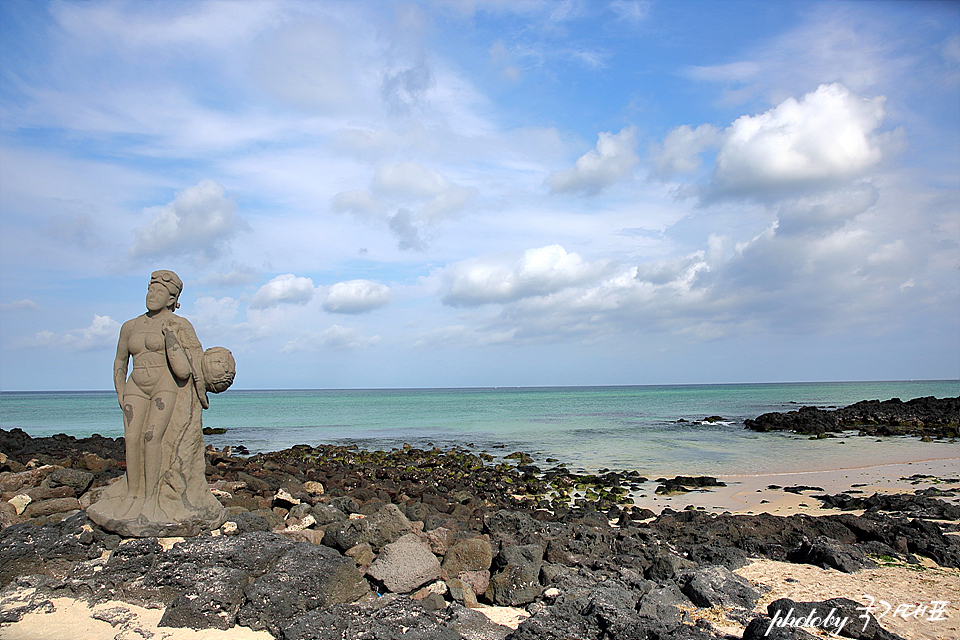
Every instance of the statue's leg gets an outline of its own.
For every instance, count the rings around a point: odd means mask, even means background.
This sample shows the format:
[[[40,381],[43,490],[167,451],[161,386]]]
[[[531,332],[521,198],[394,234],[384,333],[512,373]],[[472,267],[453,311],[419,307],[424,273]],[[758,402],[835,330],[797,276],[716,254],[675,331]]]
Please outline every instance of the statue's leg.
[[[161,469],[163,461],[162,448],[162,440],[167,427],[170,421],[178,393],[174,389],[164,391],[156,391],[146,407],[147,414],[142,438],[143,444],[144,476],[146,503],[144,514],[151,520],[163,519],[163,513],[158,509],[157,501],[160,479],[165,469]]]
[[[123,397],[123,409],[126,461],[127,493],[116,513],[120,518],[128,515],[135,516],[139,509],[145,496],[144,481],[144,456],[142,435],[144,422],[146,418],[149,399],[137,392],[127,393]]]

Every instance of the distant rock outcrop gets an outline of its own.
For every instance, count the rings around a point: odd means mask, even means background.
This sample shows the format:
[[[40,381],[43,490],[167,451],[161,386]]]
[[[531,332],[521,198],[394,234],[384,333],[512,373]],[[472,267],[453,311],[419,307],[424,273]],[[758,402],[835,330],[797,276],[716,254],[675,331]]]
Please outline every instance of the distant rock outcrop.
[[[746,428],[759,432],[776,431],[793,431],[798,433],[816,435],[853,429],[858,429],[862,435],[890,436],[895,435],[910,435],[934,438],[960,437],[960,397],[938,399],[931,396],[918,398],[904,402],[897,398],[884,401],[874,400],[862,401],[834,411],[808,406],[787,413],[773,412],[764,414],[755,419],[745,419]]]

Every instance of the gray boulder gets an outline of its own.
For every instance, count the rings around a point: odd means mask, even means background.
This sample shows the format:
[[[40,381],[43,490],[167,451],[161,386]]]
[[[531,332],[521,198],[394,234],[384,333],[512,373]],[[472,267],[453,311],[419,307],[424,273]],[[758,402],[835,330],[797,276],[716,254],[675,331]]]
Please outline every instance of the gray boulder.
[[[52,488],[63,486],[69,487],[73,489],[76,496],[81,496],[90,486],[94,479],[94,475],[88,472],[76,469],[68,468],[59,468],[50,473],[46,478],[45,483]]]
[[[865,556],[859,549],[852,545],[842,543],[824,536],[818,536],[812,541],[804,541],[799,548],[789,554],[789,560],[796,563],[809,564],[829,569],[836,569],[848,573],[852,573],[867,568],[873,568],[877,565]]]
[[[318,526],[322,526],[336,522],[342,522],[347,519],[347,515],[339,509],[329,504],[317,504],[310,508],[309,513],[314,516]]]
[[[82,527],[90,522],[83,511],[58,522],[36,527],[29,523],[15,524],[0,531],[0,587],[4,586],[20,575],[37,574],[55,575],[66,572],[73,563],[99,557],[104,549],[103,545],[82,536]]]
[[[409,533],[382,548],[380,553],[370,566],[367,573],[393,593],[408,593],[425,584],[440,577],[441,567],[439,560],[424,544],[416,534]]]
[[[379,551],[382,547],[395,541],[405,534],[413,532],[413,525],[395,504],[387,504],[375,513],[365,518],[354,519],[332,524],[325,530],[323,544],[344,551],[364,542],[369,543],[375,552]]]
[[[237,617],[238,623],[256,630],[266,630],[280,637],[281,628],[291,620],[312,610],[337,604],[355,602],[369,593],[369,586],[359,573],[356,563],[327,547],[298,542],[283,555],[272,568],[245,589],[247,601],[241,608]]]
[[[712,565],[689,572],[681,573],[677,580],[682,592],[695,604],[700,607],[722,606],[727,607],[736,607],[751,610],[760,596],[747,580],[729,570],[725,567],[717,565]]]
[[[647,578],[659,582],[669,580],[679,573],[695,569],[698,564],[694,562],[670,552],[663,551],[654,556],[653,563],[647,571]]]
[[[489,542],[482,538],[461,539],[447,549],[442,565],[443,572],[450,578],[458,577],[462,571],[485,571],[491,567],[493,556],[491,547]]]
[[[545,547],[535,544],[505,546],[497,556],[496,565],[500,570],[492,575],[487,592],[488,598],[498,605],[517,606],[532,602],[541,592],[539,577]]]
[[[167,607],[157,626],[197,629],[215,628],[225,630],[233,627],[240,607],[244,600],[244,592],[248,579],[248,574],[241,570],[222,567],[200,569],[195,576],[196,580],[193,586],[180,593]]]
[[[205,567],[218,566],[239,569],[246,572],[255,578],[263,574],[286,553],[298,545],[297,543],[271,532],[256,531],[235,536],[199,537],[185,539],[163,553],[158,561],[157,571],[161,573],[171,571],[178,564],[189,563]]]
[[[672,627],[680,624],[682,615],[679,606],[684,605],[689,606],[689,601],[674,583],[670,582],[665,585],[653,588],[643,595],[637,605],[636,610],[639,617],[646,620],[655,621],[660,624]]]

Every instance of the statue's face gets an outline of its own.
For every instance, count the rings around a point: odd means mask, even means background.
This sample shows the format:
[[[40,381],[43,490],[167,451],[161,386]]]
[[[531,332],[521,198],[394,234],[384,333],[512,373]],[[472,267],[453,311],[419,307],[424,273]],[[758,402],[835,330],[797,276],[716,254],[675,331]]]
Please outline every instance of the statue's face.
[[[173,303],[175,298],[165,286],[157,281],[149,285],[146,300],[146,306],[148,311],[156,312],[168,307]]]

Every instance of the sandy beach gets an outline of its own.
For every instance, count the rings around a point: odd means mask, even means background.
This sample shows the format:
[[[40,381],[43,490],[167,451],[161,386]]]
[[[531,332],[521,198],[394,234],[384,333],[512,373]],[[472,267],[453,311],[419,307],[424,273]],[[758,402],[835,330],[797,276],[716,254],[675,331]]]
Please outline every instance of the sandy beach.
[[[665,508],[680,510],[688,507],[701,508],[711,512],[729,512],[741,514],[770,513],[777,515],[804,513],[811,515],[824,515],[841,512],[835,509],[827,508],[811,496],[818,494],[835,494],[852,490],[865,497],[875,493],[910,493],[932,487],[943,490],[960,488],[960,457],[929,459],[825,470],[754,475],[716,476],[728,486],[664,497],[650,492],[638,492],[635,498],[636,504],[658,513]],[[823,490],[809,490],[798,493],[786,492],[783,488],[798,486],[818,487]],[[929,478],[918,478],[913,476],[933,476]],[[941,482],[951,478],[954,482]]]

